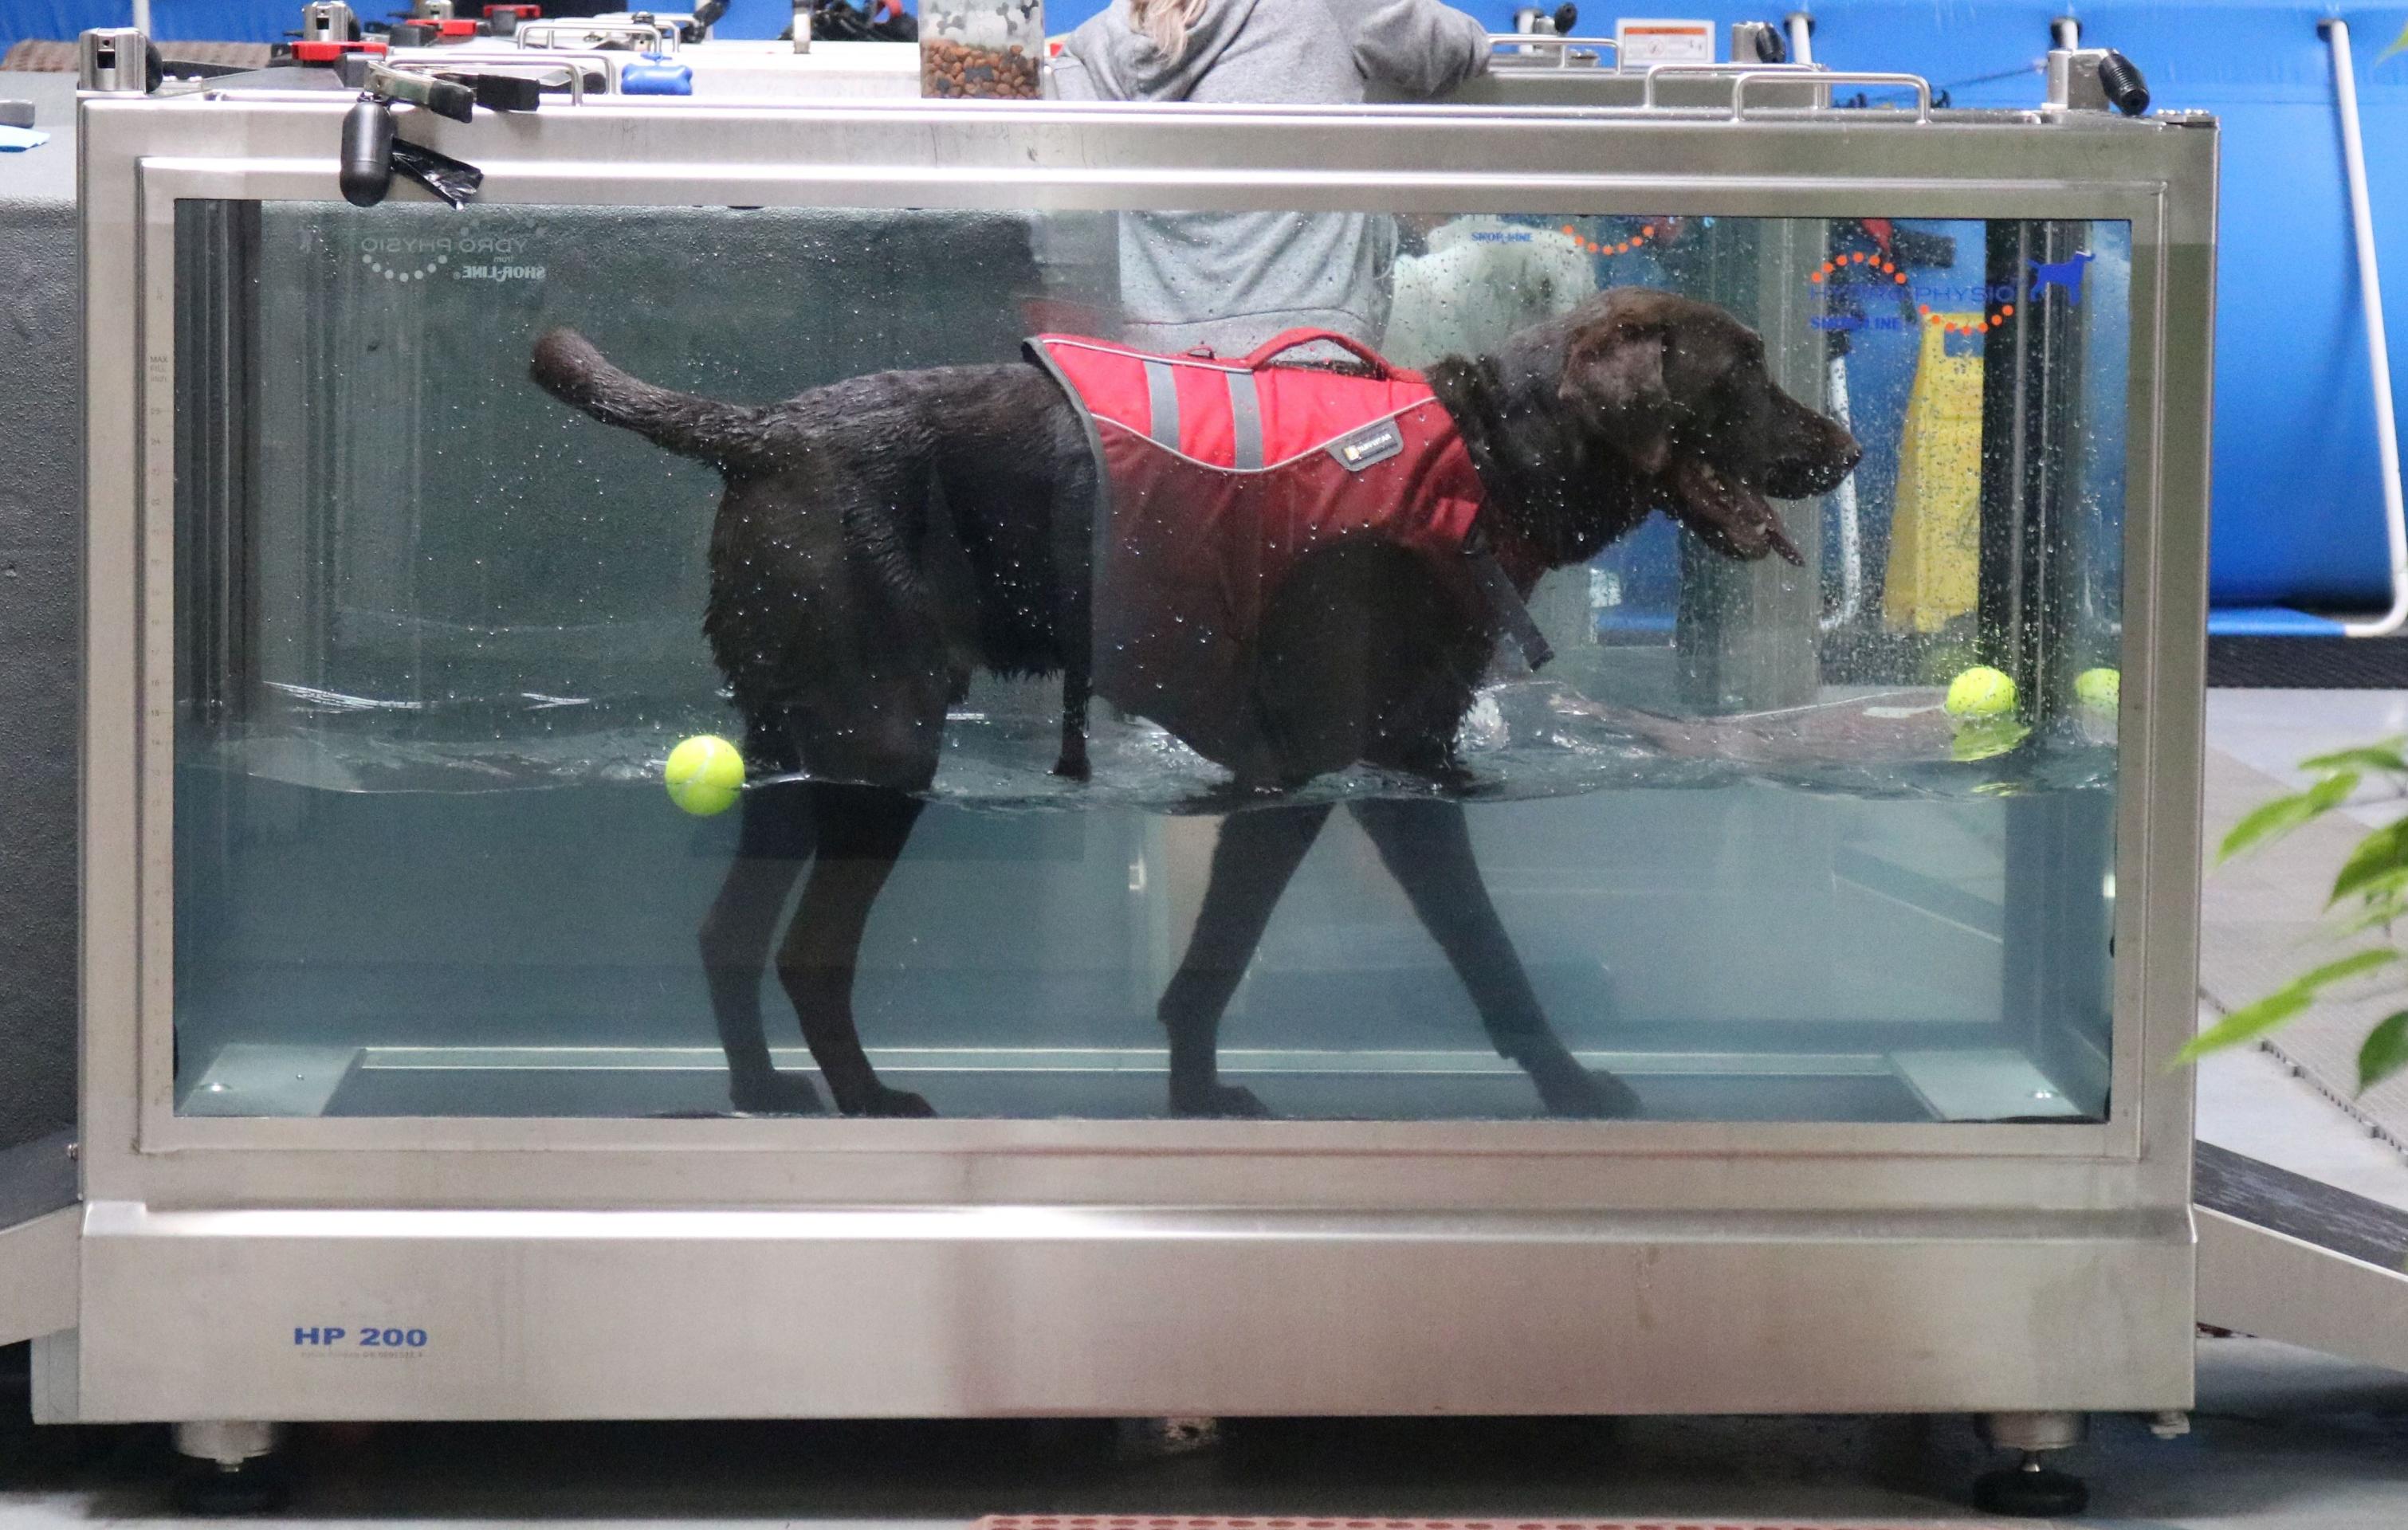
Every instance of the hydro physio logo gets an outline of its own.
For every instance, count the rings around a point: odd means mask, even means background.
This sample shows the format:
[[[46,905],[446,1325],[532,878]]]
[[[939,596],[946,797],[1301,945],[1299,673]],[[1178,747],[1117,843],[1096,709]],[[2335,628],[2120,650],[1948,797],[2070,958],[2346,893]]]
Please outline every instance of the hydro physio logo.
[[[469,234],[430,236],[371,236],[357,240],[357,253],[362,266],[384,280],[401,282],[425,281],[442,275],[452,280],[489,281],[535,281],[544,279],[545,265],[527,260],[531,240],[523,236]]]
[[[1832,257],[1809,276],[1809,282],[1825,296],[1825,307],[1810,321],[1813,328],[1829,331],[1903,331],[1924,326],[1941,329],[1950,336],[1975,336],[1996,329],[2016,314],[2018,304],[2035,303],[2053,287],[2062,293],[2070,305],[2080,305],[2086,270],[2096,255],[2085,250],[2058,262],[2028,262],[2029,273],[2021,285],[1917,279],[1890,257],[1880,252],[1855,252]],[[1864,300],[1902,290],[1902,299],[1894,309]],[[1854,300],[1843,307],[1833,301],[1842,295]]]
[[[1585,236],[1576,225],[1570,223],[1562,225],[1559,232],[1580,249],[1593,256],[1616,256],[1628,254],[1643,249],[1658,239],[1659,230],[1656,223],[1649,222],[1642,225],[1634,236],[1621,241],[1601,243]]]

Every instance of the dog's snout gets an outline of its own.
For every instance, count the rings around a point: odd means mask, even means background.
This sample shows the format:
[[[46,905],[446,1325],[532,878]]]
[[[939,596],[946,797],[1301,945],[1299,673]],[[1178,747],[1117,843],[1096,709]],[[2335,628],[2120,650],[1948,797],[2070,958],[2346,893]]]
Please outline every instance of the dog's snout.
[[[1825,421],[1814,443],[1806,450],[1777,462],[1766,478],[1766,490],[1775,497],[1786,499],[1814,498],[1835,491],[1863,458],[1863,448],[1851,433],[1835,422]]]
[[[1839,447],[1833,487],[1836,488],[1838,480],[1842,479],[1861,463],[1864,453],[1863,445],[1850,433],[1841,430]]]

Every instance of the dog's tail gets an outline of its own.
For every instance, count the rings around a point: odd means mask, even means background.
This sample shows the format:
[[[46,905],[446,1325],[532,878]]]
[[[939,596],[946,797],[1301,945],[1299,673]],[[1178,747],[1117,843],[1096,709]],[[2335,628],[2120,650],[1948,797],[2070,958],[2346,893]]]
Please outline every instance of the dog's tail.
[[[764,445],[761,418],[757,410],[654,387],[616,367],[579,333],[561,328],[542,336],[534,349],[530,369],[533,379],[553,396],[607,423],[633,430],[668,450],[726,467],[758,455]]]

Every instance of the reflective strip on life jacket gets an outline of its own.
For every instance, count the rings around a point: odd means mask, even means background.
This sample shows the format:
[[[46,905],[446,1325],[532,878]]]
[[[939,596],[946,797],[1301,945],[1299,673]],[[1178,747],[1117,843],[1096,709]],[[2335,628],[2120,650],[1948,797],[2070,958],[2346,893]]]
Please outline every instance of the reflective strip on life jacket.
[[[1181,432],[1176,376],[1168,361],[1148,357],[1141,364],[1147,392],[1149,414],[1148,436],[1158,444],[1173,451],[1180,450]]]
[[[1259,392],[1252,371],[1231,371],[1226,375],[1233,434],[1235,467],[1240,471],[1260,470],[1266,466]]]
[[[1078,336],[1041,336],[1029,342],[1030,352],[1063,382],[1096,422],[1127,429],[1204,467],[1230,473],[1273,470],[1388,422],[1412,416],[1425,422],[1422,429],[1403,429],[1399,435],[1436,444],[1454,436],[1453,424],[1420,375],[1394,368],[1374,375],[1297,365],[1252,365],[1211,357],[1154,355]],[[1366,466],[1371,459],[1340,457],[1349,467]]]
[[[1253,371],[1216,368],[1225,390],[1232,448],[1230,471],[1260,471],[1266,468],[1260,394]],[[1178,376],[1170,361],[1150,357],[1142,362],[1148,399],[1147,437],[1169,450],[1182,452],[1182,418]]]

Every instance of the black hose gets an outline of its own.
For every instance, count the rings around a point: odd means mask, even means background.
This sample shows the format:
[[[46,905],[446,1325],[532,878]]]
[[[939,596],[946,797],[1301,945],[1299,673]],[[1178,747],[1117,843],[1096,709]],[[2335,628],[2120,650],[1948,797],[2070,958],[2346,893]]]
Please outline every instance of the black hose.
[[[2104,52],[2099,61],[2099,79],[2108,102],[2125,116],[2133,117],[2143,115],[2150,107],[2150,93],[2141,71],[2122,53],[2111,50]]]
[[[365,96],[351,108],[342,124],[338,182],[345,199],[355,207],[371,207],[380,204],[387,194],[392,182],[394,127],[391,113],[382,101]]]

